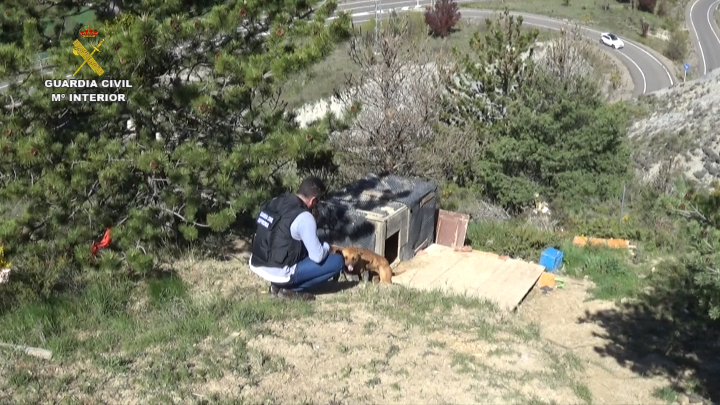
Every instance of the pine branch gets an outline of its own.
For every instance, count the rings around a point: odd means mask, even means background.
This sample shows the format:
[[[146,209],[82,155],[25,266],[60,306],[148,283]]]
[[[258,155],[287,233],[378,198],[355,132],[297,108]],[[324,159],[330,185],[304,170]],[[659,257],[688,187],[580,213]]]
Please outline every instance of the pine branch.
[[[710,219],[703,214],[699,209],[697,205],[690,204],[691,210],[673,209],[673,211],[678,213],[683,216],[687,218],[695,218],[708,225],[715,227],[715,223]]]
[[[181,220],[186,223],[192,224],[192,225],[204,228],[210,228],[210,226],[205,224],[198,223],[193,221],[189,221],[184,217],[180,214],[167,208],[159,207],[162,211],[169,213],[175,216]]]

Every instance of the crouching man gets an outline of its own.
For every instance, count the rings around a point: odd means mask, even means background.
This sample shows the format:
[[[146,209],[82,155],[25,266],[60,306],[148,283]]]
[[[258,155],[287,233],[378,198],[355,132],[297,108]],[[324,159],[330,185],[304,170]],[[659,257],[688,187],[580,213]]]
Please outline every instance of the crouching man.
[[[254,236],[249,264],[251,271],[271,283],[269,289],[269,295],[284,298],[307,300],[314,300],[315,296],[307,291],[329,281],[339,275],[344,265],[343,255],[330,253],[330,246],[326,243],[321,243],[317,236],[317,223],[311,212],[327,188],[319,178],[310,176],[304,180],[295,194],[289,193],[275,198],[263,204],[257,219],[257,229]]]

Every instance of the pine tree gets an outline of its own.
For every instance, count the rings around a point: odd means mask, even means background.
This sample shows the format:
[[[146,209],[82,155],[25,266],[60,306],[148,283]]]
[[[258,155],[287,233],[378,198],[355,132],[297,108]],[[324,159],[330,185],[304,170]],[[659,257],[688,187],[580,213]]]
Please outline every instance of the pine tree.
[[[559,75],[544,63],[536,63],[533,58],[533,47],[538,34],[537,30],[523,31],[522,17],[513,18],[507,10],[495,21],[487,19],[488,31],[483,35],[476,33],[471,41],[472,52],[463,56],[460,77],[452,89],[455,97],[445,101],[452,107],[447,109],[453,116],[445,121],[472,128],[481,151],[473,162],[470,177],[482,187],[487,196],[513,211],[520,211],[534,200],[534,193],[543,193],[546,199],[563,198],[568,202],[578,198],[606,198],[614,195],[629,169],[629,154],[624,139],[626,135],[626,116],[622,107],[605,105],[594,79],[581,74]],[[564,66],[565,71],[579,71],[578,67]]]
[[[207,236],[225,232],[240,218],[252,215],[258,203],[295,182],[294,163],[325,149],[326,132],[317,127],[300,131],[281,101],[281,90],[288,76],[312,65],[330,53],[336,43],[349,37],[350,17],[343,13],[327,24],[336,7],[336,2],[252,0],[219,2],[154,0],[92,3],[98,19],[91,27],[99,31],[94,43],[104,40],[93,57],[106,73],[100,77],[85,65],[73,79],[129,80],[132,88],[120,89],[98,88],[52,89],[44,86],[44,79],[63,79],[77,70],[83,60],[72,52],[74,39],[79,39],[90,52],[94,49],[77,32],[82,27],[56,24],[59,16],[81,12],[78,1],[48,2],[9,0],[0,7],[0,62],[0,82],[12,83],[0,97],[0,162],[0,202],[3,213],[0,236],[15,270],[9,286],[47,295],[55,288],[77,282],[78,270],[91,265],[143,273],[151,269],[163,247],[207,240]],[[51,93],[126,93],[128,102],[103,103],[51,101]],[[111,229],[112,244],[95,257],[91,254],[91,244],[98,241],[107,228]],[[41,73],[35,65],[40,55],[47,54],[54,73]],[[26,79],[16,84],[17,75]]]
[[[514,18],[507,9],[495,20],[486,19],[487,31],[483,34],[479,31],[475,32],[470,41],[471,52],[460,56],[462,73],[452,91],[457,95],[455,103],[458,108],[451,113],[459,115],[459,119],[465,121],[481,121],[489,124],[503,117],[505,109],[514,98],[513,94],[526,82],[532,71],[532,58],[524,58],[524,55],[532,56],[533,46],[539,34],[537,30],[523,31],[521,16]]]
[[[670,200],[671,212],[677,213],[686,219],[683,230],[690,244],[690,248],[687,253],[680,255],[680,260],[686,272],[682,273],[684,280],[679,280],[675,284],[686,295],[692,295],[697,301],[697,305],[692,305],[699,309],[700,315],[706,315],[714,321],[720,320],[720,189],[717,184],[713,184],[713,191],[702,190],[697,191],[692,188],[681,198],[674,194]]]

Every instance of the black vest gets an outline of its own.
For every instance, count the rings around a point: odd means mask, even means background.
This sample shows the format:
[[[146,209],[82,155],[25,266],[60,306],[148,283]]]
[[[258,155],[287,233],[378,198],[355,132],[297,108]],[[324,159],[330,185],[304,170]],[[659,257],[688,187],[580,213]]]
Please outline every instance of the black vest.
[[[283,194],[262,205],[256,221],[258,225],[253,239],[251,264],[256,267],[274,267],[281,268],[285,266],[292,266],[307,257],[307,251],[302,241],[298,241],[292,238],[290,227],[293,221],[303,212],[309,211],[304,202],[294,194]]]

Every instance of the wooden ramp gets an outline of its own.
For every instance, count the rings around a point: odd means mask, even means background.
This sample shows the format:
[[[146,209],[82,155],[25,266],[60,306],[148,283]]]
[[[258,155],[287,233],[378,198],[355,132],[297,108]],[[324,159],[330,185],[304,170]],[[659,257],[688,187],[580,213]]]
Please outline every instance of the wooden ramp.
[[[457,252],[452,248],[436,244],[432,244],[421,254],[408,261],[399,263],[395,270],[399,274],[393,277],[393,283],[420,290],[439,290],[450,293],[470,296],[493,301],[501,308],[509,311],[514,310],[528,292],[535,284],[545,268],[541,265],[513,259],[500,259],[497,254],[477,251],[467,252]]]

